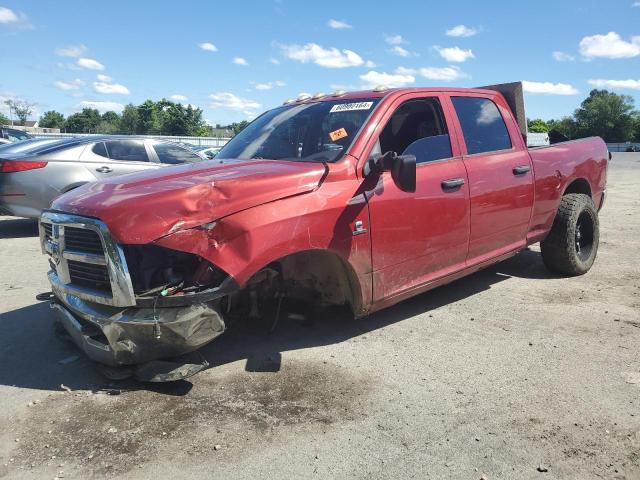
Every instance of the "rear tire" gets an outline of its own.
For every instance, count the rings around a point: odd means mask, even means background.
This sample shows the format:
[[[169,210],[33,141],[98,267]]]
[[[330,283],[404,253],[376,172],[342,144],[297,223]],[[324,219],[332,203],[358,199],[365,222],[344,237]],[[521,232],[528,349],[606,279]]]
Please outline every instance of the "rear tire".
[[[596,257],[599,241],[599,223],[598,214],[591,198],[584,194],[566,194],[562,199],[550,232],[546,239],[541,242],[541,251],[544,264],[551,271],[570,276],[581,275],[589,271]]]

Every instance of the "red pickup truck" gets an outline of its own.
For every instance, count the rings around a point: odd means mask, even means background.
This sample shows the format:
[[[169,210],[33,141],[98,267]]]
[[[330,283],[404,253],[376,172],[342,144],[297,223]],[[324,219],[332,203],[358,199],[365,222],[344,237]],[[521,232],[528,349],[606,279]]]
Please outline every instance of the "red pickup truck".
[[[298,98],[259,116],[221,150],[214,160],[125,176],[89,184],[57,198],[39,224],[43,251],[50,257],[51,304],[61,324],[92,359],[110,366],[137,365],[193,351],[223,333],[229,319],[271,315],[276,319],[285,304],[347,305],[358,318],[507,258],[539,241],[546,267],[565,276],[587,273],[595,259],[599,236],[598,212],[604,202],[608,151],[601,138],[591,138],[527,150],[521,84],[508,84],[477,89],[428,88],[386,89]]]

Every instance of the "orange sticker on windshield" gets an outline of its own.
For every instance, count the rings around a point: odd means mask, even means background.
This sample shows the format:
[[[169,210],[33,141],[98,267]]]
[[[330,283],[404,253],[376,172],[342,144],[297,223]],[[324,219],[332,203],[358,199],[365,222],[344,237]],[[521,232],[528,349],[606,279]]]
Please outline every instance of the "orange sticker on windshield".
[[[340,129],[331,132],[330,131],[329,136],[333,142],[343,138],[348,136],[347,132],[344,128],[340,128]]]

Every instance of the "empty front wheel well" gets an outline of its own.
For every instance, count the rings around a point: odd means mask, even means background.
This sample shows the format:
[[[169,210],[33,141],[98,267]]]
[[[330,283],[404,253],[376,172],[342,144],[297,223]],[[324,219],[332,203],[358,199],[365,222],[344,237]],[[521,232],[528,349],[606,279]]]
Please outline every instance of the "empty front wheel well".
[[[272,296],[282,295],[287,298],[311,304],[318,307],[331,306],[348,306],[355,314],[362,308],[362,296],[357,276],[350,264],[336,254],[326,250],[305,250],[281,258],[267,265],[252,276],[243,289],[249,292],[254,291],[260,296]]]
[[[582,178],[578,178],[571,182],[567,187],[563,195],[572,194],[584,194],[592,197],[591,187],[589,183],[586,179]]]

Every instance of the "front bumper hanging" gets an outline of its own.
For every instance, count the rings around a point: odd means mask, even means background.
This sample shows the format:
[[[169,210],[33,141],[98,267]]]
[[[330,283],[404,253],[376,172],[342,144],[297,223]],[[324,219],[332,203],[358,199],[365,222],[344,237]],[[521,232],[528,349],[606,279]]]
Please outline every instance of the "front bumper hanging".
[[[136,307],[120,308],[90,303],[75,296],[54,289],[51,307],[57,315],[57,320],[61,323],[77,345],[93,360],[109,366],[119,366],[145,363],[157,359],[175,357],[194,351],[210,342],[225,331],[225,323],[217,309],[209,304],[197,303],[188,306],[164,308],[140,308]]]

